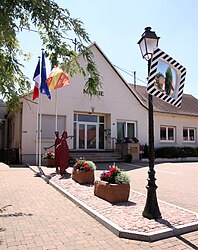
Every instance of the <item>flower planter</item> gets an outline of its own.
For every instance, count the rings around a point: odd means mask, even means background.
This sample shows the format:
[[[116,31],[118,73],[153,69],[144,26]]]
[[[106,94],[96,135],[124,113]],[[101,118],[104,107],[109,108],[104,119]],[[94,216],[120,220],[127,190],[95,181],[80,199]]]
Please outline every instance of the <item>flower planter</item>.
[[[128,201],[130,190],[130,184],[113,184],[103,181],[95,181],[94,188],[94,195],[99,197],[110,202],[124,202]]]
[[[46,159],[46,166],[49,167],[55,167],[55,159],[53,158],[49,159]]]
[[[85,171],[73,170],[72,175],[72,179],[80,184],[94,184],[94,172],[93,170],[87,171]]]

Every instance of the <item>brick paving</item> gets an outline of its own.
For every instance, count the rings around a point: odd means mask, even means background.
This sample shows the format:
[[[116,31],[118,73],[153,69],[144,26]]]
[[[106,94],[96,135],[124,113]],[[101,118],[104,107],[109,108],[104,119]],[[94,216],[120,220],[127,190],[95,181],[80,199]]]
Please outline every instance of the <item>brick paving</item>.
[[[198,231],[158,241],[151,243],[126,239],[120,238],[115,235],[109,230],[103,226],[90,216],[68,199],[62,195],[56,190],[34,174],[30,169],[22,168],[10,168],[4,164],[0,164],[0,249],[157,249],[198,249]],[[63,179],[59,180],[61,176],[55,175],[53,178],[60,182],[72,181],[69,179]]]
[[[68,175],[61,179],[60,175],[55,173],[55,169],[43,167],[44,172],[49,178],[52,181],[74,196],[99,213],[104,216],[112,222],[116,224],[122,228],[126,230],[149,233],[156,231],[165,230],[170,227],[177,227],[182,225],[197,222],[198,224],[198,218],[196,214],[187,211],[175,206],[170,206],[170,204],[159,202],[159,204],[163,218],[156,221],[154,220],[149,220],[141,216],[141,214],[144,208],[145,202],[146,197],[138,192],[131,190],[129,200],[128,202],[124,202],[113,204],[108,202],[93,195],[94,191],[94,185],[81,185],[77,183],[70,178],[72,172],[72,168],[67,169]],[[37,170],[37,167],[34,168]]]

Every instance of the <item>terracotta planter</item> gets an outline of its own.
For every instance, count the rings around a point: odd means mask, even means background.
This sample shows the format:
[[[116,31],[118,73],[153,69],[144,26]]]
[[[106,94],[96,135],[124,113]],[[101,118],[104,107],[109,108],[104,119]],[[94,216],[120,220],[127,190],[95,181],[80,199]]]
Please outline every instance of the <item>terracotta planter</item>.
[[[55,159],[46,159],[46,166],[49,167],[55,167]]]
[[[95,195],[101,198],[110,202],[124,202],[128,201],[130,190],[130,184],[111,184],[107,182],[103,181],[95,181],[94,188],[94,195]]]
[[[94,184],[94,172],[93,170],[87,171],[83,171],[73,170],[72,175],[72,179],[80,184]]]

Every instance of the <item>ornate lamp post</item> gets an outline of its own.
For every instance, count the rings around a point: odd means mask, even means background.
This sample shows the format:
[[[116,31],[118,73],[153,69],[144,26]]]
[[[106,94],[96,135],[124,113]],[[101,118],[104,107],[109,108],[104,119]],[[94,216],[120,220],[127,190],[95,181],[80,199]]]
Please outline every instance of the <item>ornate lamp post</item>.
[[[147,198],[145,207],[143,213],[143,217],[145,217],[149,219],[152,219],[161,218],[161,214],[158,205],[156,192],[157,186],[155,183],[156,178],[155,180],[154,159],[154,131],[153,110],[153,98],[151,94],[148,94],[148,115],[149,129],[148,128],[149,135],[149,164],[148,179],[148,183],[146,187],[147,189]],[[151,27],[146,27],[144,33],[143,33],[141,38],[138,43],[142,54],[143,58],[148,61],[148,76],[150,71],[151,60],[154,48],[157,47],[158,43],[160,37],[157,37],[154,31],[151,31]]]

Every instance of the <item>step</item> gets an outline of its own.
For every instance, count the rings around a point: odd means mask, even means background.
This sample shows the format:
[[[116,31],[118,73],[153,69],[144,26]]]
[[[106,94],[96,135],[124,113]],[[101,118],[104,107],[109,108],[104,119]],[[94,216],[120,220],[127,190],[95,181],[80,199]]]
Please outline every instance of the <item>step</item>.
[[[70,156],[77,159],[81,157],[86,159],[87,160],[91,160],[95,162],[121,162],[122,160],[122,156],[120,152],[114,151],[70,151]]]

